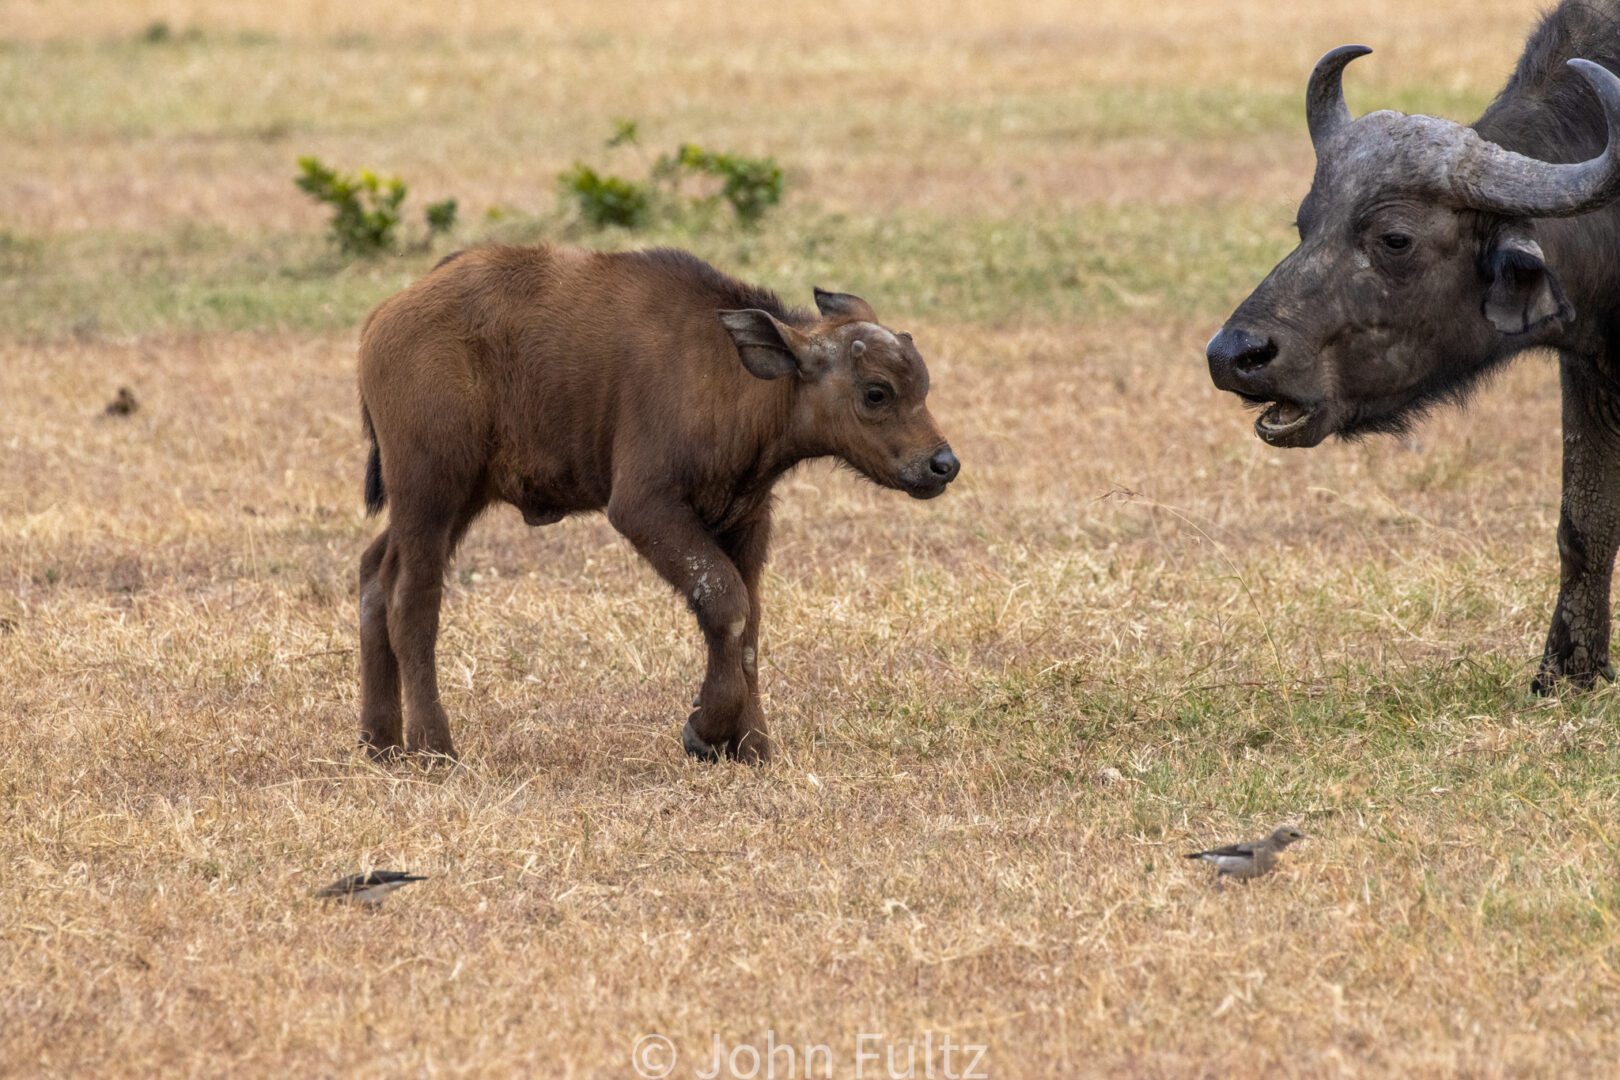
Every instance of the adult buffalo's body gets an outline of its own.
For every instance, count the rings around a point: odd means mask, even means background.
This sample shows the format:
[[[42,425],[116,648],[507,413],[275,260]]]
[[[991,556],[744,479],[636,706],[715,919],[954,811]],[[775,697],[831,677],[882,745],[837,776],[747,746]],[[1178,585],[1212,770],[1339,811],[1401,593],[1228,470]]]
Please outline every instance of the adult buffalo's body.
[[[362,742],[378,755],[404,747],[445,754],[455,752],[436,682],[435,651],[443,574],[452,552],[474,518],[493,502],[513,503],[531,525],[552,524],[573,513],[605,509],[610,521],[688,602],[707,640],[709,666],[683,739],[694,756],[764,760],[770,747],[758,698],[759,585],[768,542],[773,484],[806,458],[835,456],[877,483],[925,499],[941,494],[959,467],[927,409],[928,374],[910,336],[883,328],[864,300],[816,290],[817,316],[786,307],[770,292],[735,281],[688,254],[666,250],[613,254],[541,247],[484,249],[456,255],[372,313],[361,338],[359,378],[365,427],[373,442],[365,486],[368,509],[390,508],[390,523],[360,560]]]
[[[1340,89],[1343,67],[1369,49],[1347,45],[1324,56],[1310,79],[1306,110],[1318,162],[1313,185],[1298,211],[1299,244],[1241,305],[1207,347],[1215,385],[1262,407],[1255,432],[1275,446],[1310,447],[1330,436],[1397,431],[1433,404],[1462,398],[1480,377],[1526,349],[1551,348],[1560,354],[1564,405],[1564,484],[1560,525],[1561,587],[1535,688],[1545,692],[1563,678],[1587,686],[1599,676],[1611,677],[1609,596],[1620,528],[1620,208],[1620,78],[1620,0],[1566,2],[1543,20],[1505,89],[1472,128],[1429,117],[1377,112],[1352,120]]]

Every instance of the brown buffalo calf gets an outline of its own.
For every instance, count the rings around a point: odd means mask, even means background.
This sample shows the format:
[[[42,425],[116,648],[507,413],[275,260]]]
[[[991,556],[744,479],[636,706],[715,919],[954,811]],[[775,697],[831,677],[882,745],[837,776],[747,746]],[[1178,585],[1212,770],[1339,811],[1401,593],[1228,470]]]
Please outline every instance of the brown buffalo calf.
[[[786,307],[771,292],[730,279],[689,254],[668,250],[612,254],[544,247],[489,248],[458,254],[374,311],[361,336],[359,379],[364,421],[373,444],[365,484],[368,510],[390,506],[390,523],[360,560],[362,743],[379,756],[401,747],[449,755],[455,753],[436,680],[435,651],[443,577],[449,557],[474,518],[492,502],[511,502],[533,526],[598,509],[690,604],[708,645],[708,670],[682,738],[688,753],[764,761],[770,747],[758,698],[759,584],[768,546],[773,483],[800,460],[836,456],[876,483],[925,499],[941,494],[960,468],[926,407],[928,372],[909,335],[884,329],[863,299],[816,290],[817,315]]]

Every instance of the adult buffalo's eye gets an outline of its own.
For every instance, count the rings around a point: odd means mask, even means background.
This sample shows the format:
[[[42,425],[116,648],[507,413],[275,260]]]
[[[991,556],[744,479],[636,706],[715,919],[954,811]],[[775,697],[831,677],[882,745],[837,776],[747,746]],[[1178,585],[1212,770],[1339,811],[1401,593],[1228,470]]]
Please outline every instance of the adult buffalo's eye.
[[[1401,252],[1406,250],[1411,246],[1412,238],[1404,233],[1392,232],[1383,235],[1380,239],[1385,248],[1394,252]]]
[[[869,384],[864,390],[864,398],[867,405],[872,408],[880,408],[887,404],[892,397],[892,393],[889,388],[880,384]]]

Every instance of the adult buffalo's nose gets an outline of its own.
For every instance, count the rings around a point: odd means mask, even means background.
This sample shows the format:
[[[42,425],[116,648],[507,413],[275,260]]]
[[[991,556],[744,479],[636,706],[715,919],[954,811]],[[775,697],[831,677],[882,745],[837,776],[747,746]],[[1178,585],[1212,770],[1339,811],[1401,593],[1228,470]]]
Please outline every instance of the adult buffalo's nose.
[[[960,470],[960,463],[948,445],[937,450],[932,456],[929,463],[930,469],[933,475],[948,483],[956,477]]]
[[[1278,349],[1274,341],[1260,337],[1244,329],[1225,327],[1212,338],[1206,350],[1212,380],[1221,390],[1241,390],[1277,356]]]

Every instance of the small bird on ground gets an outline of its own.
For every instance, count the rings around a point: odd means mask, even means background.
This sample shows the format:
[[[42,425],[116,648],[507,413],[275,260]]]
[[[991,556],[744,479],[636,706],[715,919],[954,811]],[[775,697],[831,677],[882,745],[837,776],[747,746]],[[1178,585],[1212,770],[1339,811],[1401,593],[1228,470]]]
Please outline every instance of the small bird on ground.
[[[1203,860],[1216,865],[1218,879],[1230,877],[1245,881],[1264,875],[1276,867],[1279,853],[1291,844],[1305,838],[1303,833],[1289,825],[1278,828],[1262,840],[1235,844],[1206,851],[1189,853],[1186,858]]]
[[[390,893],[412,882],[426,880],[426,876],[417,876],[404,872],[388,870],[374,870],[367,873],[360,873],[346,877],[316,892],[315,897],[374,908]]]
[[[121,417],[133,414],[138,408],[138,402],[128,387],[120,387],[114,399],[104,408],[104,415]]]

